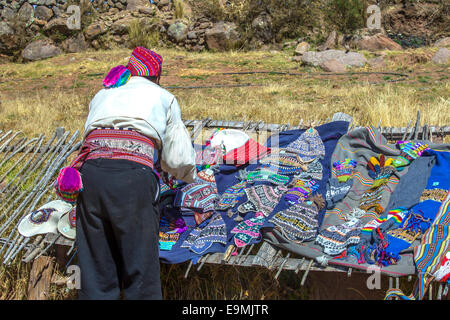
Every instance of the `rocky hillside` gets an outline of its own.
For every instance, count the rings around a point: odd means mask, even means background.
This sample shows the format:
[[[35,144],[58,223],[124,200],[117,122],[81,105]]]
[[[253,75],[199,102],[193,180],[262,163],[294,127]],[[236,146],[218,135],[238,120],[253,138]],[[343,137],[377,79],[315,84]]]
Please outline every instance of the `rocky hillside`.
[[[348,0],[362,2],[361,9],[351,17],[343,17],[361,28],[348,30],[333,22],[339,17],[331,5],[336,0],[286,0],[286,8],[279,5],[279,1],[269,0],[106,0],[0,0],[0,60],[30,61],[50,57],[65,52],[71,53],[91,49],[107,49],[117,47],[132,47],[139,45],[151,47],[162,46],[174,46],[192,51],[240,49],[251,49],[265,47],[280,49],[300,44],[304,41],[323,50],[341,47],[350,47],[369,50],[392,49],[430,45],[450,35],[449,25],[450,7],[448,1],[438,0],[421,1],[389,0],[382,5],[382,26],[380,30],[371,31],[364,29],[365,9],[372,1],[366,0]],[[70,5],[79,5],[81,22],[79,29],[67,24],[74,14],[68,9]],[[378,38],[369,41],[376,33]]]

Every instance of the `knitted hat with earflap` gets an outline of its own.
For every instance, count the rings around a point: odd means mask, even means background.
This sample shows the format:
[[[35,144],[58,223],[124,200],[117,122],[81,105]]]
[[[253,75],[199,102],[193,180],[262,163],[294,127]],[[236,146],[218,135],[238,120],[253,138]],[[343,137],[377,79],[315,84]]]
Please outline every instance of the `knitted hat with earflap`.
[[[316,158],[323,158],[325,155],[325,147],[321,139],[319,134],[315,128],[308,129],[299,136],[299,138],[290,143],[285,149],[287,151],[298,154],[302,161],[307,162],[314,160]]]
[[[264,215],[262,213],[258,213],[256,216],[241,222],[235,227],[230,232],[235,235],[233,237],[234,242],[237,247],[243,247],[250,243],[253,239],[257,239],[261,237],[260,230],[262,226],[265,219]]]
[[[266,217],[271,214],[274,208],[276,207],[284,193],[289,189],[281,185],[275,187],[267,185],[257,185],[252,187],[244,189],[245,193],[247,197],[247,201],[243,203],[238,206],[238,211],[244,214],[250,212],[260,212]]]
[[[202,254],[208,249],[215,243],[220,243],[226,246],[227,240],[227,234],[226,225],[221,215],[217,214],[209,220],[207,226],[200,226],[192,230],[180,247],[185,248],[189,248],[193,252],[197,254]]]
[[[149,77],[147,76],[157,77],[161,75],[162,69],[162,64],[163,60],[161,56],[155,52],[143,47],[136,47],[132,52],[127,66],[120,65],[113,68],[109,71],[103,82],[104,88],[117,88],[127,83],[131,76],[138,76]]]
[[[322,209],[325,204],[322,195],[316,194],[297,204],[293,205],[282,211],[276,213],[269,221],[275,225],[275,229],[280,231],[289,241],[300,242],[311,240],[315,238],[317,234],[318,225],[318,212]]]

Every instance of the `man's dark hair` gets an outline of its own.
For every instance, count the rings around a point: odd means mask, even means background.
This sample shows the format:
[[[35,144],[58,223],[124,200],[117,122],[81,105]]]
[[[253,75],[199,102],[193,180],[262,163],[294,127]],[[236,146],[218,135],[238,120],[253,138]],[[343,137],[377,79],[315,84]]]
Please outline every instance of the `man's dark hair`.
[[[160,76],[147,76],[143,77],[150,81],[155,82],[153,83],[159,84],[160,78]]]

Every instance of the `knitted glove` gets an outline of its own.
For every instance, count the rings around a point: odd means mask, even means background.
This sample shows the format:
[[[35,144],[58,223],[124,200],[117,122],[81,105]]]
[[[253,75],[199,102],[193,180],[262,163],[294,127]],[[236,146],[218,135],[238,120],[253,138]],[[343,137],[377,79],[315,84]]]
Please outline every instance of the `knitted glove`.
[[[398,141],[397,143],[401,151],[399,158],[398,158],[393,161],[393,167],[400,168],[410,164],[410,162],[417,158],[421,156],[423,152],[429,148],[427,144],[419,143],[421,142],[414,143],[410,141]]]
[[[355,169],[356,163],[357,164],[355,160],[346,157],[344,161],[339,161],[333,162],[333,171],[336,175],[338,181],[341,182],[345,182],[352,178],[354,167]]]
[[[392,165],[393,159],[389,157],[386,161],[384,154],[380,154],[378,158],[371,157],[367,165],[369,171],[368,173],[371,178],[374,179],[371,189],[380,187],[382,185],[386,184],[389,178],[396,170],[394,166]]]
[[[338,179],[334,178],[330,178],[327,185],[326,196],[327,208],[329,209],[333,208],[336,203],[343,199],[351,188],[353,184],[353,180],[351,179],[346,181],[342,183],[339,183]]]

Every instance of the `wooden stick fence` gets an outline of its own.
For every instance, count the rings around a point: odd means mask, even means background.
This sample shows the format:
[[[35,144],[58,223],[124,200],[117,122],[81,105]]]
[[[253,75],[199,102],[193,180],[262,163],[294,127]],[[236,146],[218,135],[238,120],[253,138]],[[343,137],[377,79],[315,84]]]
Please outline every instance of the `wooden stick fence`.
[[[4,133],[0,129],[0,259],[4,265],[9,265],[21,256],[21,262],[29,263],[49,254],[54,247],[71,248],[65,254],[67,259],[74,255],[74,242],[59,235],[51,234],[35,236],[33,240],[18,234],[17,227],[21,219],[41,205],[57,198],[52,189],[52,184],[60,168],[66,164],[68,158],[80,148],[79,131],[72,134],[62,128],[58,128],[46,143],[44,134],[28,140],[20,131],[14,132],[10,130]],[[298,256],[290,252],[284,252],[263,239],[260,243],[243,248],[235,255],[231,255],[231,247],[225,254],[217,253],[204,255],[197,263],[196,270],[200,271],[204,264],[228,265],[243,267],[263,267],[274,271],[274,278],[277,279],[282,271],[303,272],[300,284],[303,286],[310,271],[341,272],[351,276],[352,268],[334,265],[323,265],[316,260]],[[360,127],[354,124],[351,117],[343,113],[337,113],[327,120],[307,121],[301,119],[295,124],[267,124],[260,121],[228,121],[207,119],[199,120],[185,120],[184,124],[190,129],[192,142],[196,140],[206,129],[231,128],[257,133],[266,132],[274,133],[288,130],[303,129],[335,121],[350,121],[349,131]],[[420,112],[418,112],[415,123],[410,122],[406,128],[381,127],[381,120],[377,126],[388,141],[415,139],[430,140],[435,142],[442,141],[450,134],[450,126],[420,125]],[[438,300],[449,290],[440,283],[436,296]],[[187,278],[193,266],[192,260],[188,265],[185,276]],[[394,287],[394,278],[389,275],[389,288]],[[399,289],[400,279],[396,277],[395,287]]]

